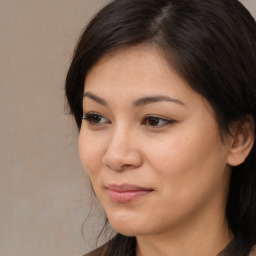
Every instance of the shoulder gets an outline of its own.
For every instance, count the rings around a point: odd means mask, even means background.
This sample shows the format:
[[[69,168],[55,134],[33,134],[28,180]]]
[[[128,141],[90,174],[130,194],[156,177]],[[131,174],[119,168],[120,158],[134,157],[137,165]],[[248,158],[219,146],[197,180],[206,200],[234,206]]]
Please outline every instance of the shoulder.
[[[256,245],[254,245],[251,250],[248,256],[256,256]]]
[[[126,237],[118,233],[115,237],[110,240],[105,244],[95,250],[88,253],[82,256],[111,256],[118,255],[135,256],[136,246],[136,238],[132,237]]]
[[[106,245],[104,245],[100,247],[82,256],[103,256],[106,250]]]

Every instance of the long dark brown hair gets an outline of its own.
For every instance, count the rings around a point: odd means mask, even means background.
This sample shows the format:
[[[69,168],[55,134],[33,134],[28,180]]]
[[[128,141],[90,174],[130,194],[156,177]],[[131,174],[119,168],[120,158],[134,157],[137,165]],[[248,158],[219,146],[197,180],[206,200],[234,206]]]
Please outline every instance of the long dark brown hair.
[[[150,44],[156,46],[174,69],[193,89],[209,101],[214,110],[221,134],[228,133],[230,127],[233,122],[249,114],[256,120],[256,24],[254,19],[239,1],[234,0],[114,0],[97,13],[82,33],[76,48],[66,79],[66,95],[70,112],[75,118],[78,129],[80,129],[83,114],[82,101],[86,74],[97,61],[109,52],[124,47],[129,47],[140,44]],[[255,145],[244,163],[232,169],[232,173],[229,194],[226,207],[226,214],[229,226],[235,237],[221,255],[247,255],[252,245],[256,243],[256,149]],[[107,255],[127,255],[128,250],[134,254],[135,240],[118,234],[110,244]]]

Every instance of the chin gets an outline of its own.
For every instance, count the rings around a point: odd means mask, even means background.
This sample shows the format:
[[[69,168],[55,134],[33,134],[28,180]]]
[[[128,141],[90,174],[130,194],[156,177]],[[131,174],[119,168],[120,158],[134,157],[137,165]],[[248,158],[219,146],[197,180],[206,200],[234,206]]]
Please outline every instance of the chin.
[[[127,226],[119,227],[121,226],[116,227],[112,226],[117,232],[125,236],[130,237],[134,237],[144,235],[145,230],[141,230],[136,227]]]
[[[110,217],[109,222],[113,229],[117,231],[119,233],[126,236],[133,236],[144,235],[146,230],[145,231],[146,224],[141,221],[137,221],[134,219],[126,219],[128,218],[116,219],[111,218]]]

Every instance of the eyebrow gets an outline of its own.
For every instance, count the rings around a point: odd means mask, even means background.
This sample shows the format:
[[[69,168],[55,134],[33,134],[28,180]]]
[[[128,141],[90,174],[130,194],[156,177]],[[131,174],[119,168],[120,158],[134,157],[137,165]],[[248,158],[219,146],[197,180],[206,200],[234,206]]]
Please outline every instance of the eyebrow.
[[[108,106],[108,103],[103,99],[97,96],[96,95],[89,92],[87,92],[82,96],[87,97],[102,105],[107,106]]]
[[[134,102],[133,103],[134,106],[139,107],[137,106],[142,106],[147,104],[159,102],[165,101],[166,102],[171,102],[186,106],[185,105],[182,101],[181,101],[177,99],[169,97],[170,96],[164,96],[160,95],[158,96],[152,96],[140,98],[138,99]]]
[[[133,102],[133,106],[137,107],[146,105],[151,103],[162,102],[162,101],[169,102],[177,103],[177,104],[185,106],[185,105],[181,100],[169,97],[170,96],[160,95],[156,95],[158,96],[153,96],[143,97],[138,99]],[[87,97],[102,105],[107,106],[109,106],[108,105],[107,101],[106,101],[100,97],[90,92],[86,92],[85,94],[84,92],[84,97]]]

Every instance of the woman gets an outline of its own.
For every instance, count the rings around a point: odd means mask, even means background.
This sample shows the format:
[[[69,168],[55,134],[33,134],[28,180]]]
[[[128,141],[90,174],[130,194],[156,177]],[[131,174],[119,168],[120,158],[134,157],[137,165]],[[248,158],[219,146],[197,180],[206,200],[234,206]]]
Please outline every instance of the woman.
[[[66,95],[71,112],[74,116],[79,130],[79,150],[82,163],[88,173],[97,197],[105,210],[109,223],[119,233],[105,245],[88,255],[131,255],[142,256],[161,255],[165,256],[192,255],[200,256],[229,255],[235,256],[256,255],[253,247],[256,242],[256,154],[255,149],[256,91],[256,25],[254,20],[246,9],[236,0],[116,0],[104,7],[87,26],[78,43],[66,80]]]

